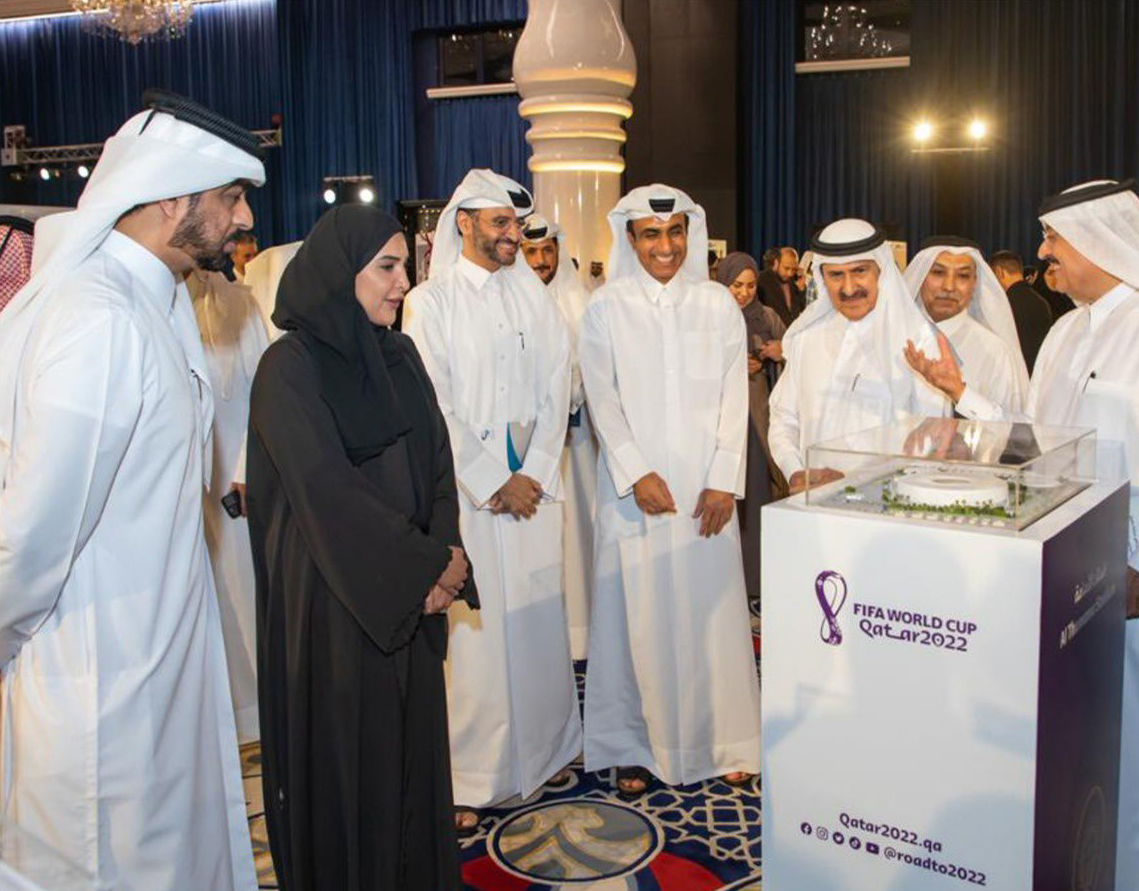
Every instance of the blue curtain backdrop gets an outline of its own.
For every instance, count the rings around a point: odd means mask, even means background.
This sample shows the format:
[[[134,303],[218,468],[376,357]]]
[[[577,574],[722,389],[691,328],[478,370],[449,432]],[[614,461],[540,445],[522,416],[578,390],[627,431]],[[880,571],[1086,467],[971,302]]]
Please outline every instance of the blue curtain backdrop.
[[[137,109],[145,87],[167,87],[205,102],[249,129],[269,129],[274,113],[283,116],[284,147],[268,151],[268,185],[250,197],[263,243],[277,243],[302,237],[324,209],[319,193],[322,175],[373,174],[381,207],[405,197],[447,197],[457,169],[492,163],[516,178],[525,178],[524,123],[516,117],[517,96],[445,101],[431,111],[435,128],[444,136],[420,159],[416,150],[412,46],[415,33],[427,30],[525,20],[527,0],[242,0],[198,6],[185,39],[129,47],[119,41],[83,33],[75,16],[0,24],[0,124],[24,124],[37,144],[48,145],[102,141]],[[0,178],[0,200],[73,205],[84,183],[76,178],[18,183]],[[438,194],[421,195],[418,167],[427,165]]]
[[[842,216],[862,215],[886,224],[910,241],[911,250],[947,218],[990,251],[1006,246],[1030,257],[1040,239],[1035,210],[1042,197],[1085,178],[1130,176],[1139,172],[1139,5],[1127,0],[1034,0],[913,0],[911,68],[851,73],[794,75],[795,0],[765,0],[740,4],[743,69],[741,73],[741,169],[754,168],[742,184],[746,246],[756,253],[776,243],[804,244],[816,226]],[[983,116],[994,131],[990,151],[967,158],[911,154],[908,133],[921,115],[937,120]]]
[[[299,238],[305,234],[326,206],[320,200],[320,178],[325,175],[372,174],[376,180],[378,205],[390,208],[400,197],[444,198],[447,194],[422,195],[418,170],[420,163],[434,163],[434,151],[420,159],[416,144],[413,41],[417,31],[525,20],[526,0],[277,0],[277,17],[280,65],[282,72],[282,108],[286,123],[286,147],[281,151],[282,238]],[[488,134],[461,130],[464,113],[459,100],[454,101],[456,123],[442,116],[437,123],[455,136],[487,138]],[[454,159],[467,151],[471,167],[482,148],[473,140],[445,147]],[[500,115],[509,125],[509,141],[521,131],[522,121]],[[500,98],[499,104],[516,108],[517,96]]]
[[[148,86],[169,88],[202,101],[250,129],[271,129],[271,116],[280,109],[276,40],[276,16],[274,0],[251,0],[241,3],[208,4],[197,8],[185,39],[131,47],[119,41],[82,33],[77,16],[0,23],[0,125],[23,124],[37,145],[60,145],[103,141],[141,107],[141,95]],[[29,183],[14,183],[6,177],[0,179],[2,200],[74,205],[84,183],[75,176],[41,184],[37,177]],[[275,196],[267,189],[250,197],[260,230],[275,230]],[[270,152],[269,176],[276,177],[278,159]]]
[[[530,152],[524,138],[526,125],[518,115],[518,96],[508,95],[432,101],[434,144],[430,197],[447,198],[465,174],[473,167],[490,167],[530,187],[531,179],[526,163]]]

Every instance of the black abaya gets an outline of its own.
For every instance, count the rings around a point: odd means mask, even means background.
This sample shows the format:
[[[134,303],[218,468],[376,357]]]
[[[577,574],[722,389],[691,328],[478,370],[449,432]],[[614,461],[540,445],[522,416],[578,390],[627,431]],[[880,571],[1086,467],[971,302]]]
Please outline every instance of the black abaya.
[[[340,207],[324,215],[283,276],[273,320],[289,331],[265,351],[252,386],[248,445],[247,500],[257,588],[258,672],[266,820],[276,875],[282,891],[452,891],[460,886],[452,801],[443,664],[447,633],[444,615],[423,615],[424,600],[450,561],[450,546],[459,544],[457,493],[447,429],[416,348],[406,336],[369,325],[354,292],[356,275],[399,230],[397,222],[371,207]],[[463,594],[474,601],[472,581]]]
[[[405,407],[418,401],[430,410],[407,412],[412,431],[355,467],[344,452],[332,415],[321,398],[316,366],[300,335],[286,335],[266,351],[252,389],[247,504],[258,587],[258,651],[266,818],[277,876],[283,891],[458,889],[457,847],[454,834],[443,669],[446,641],[445,617],[422,615],[423,600],[448,563],[448,544],[458,543],[458,510],[447,430],[413,346],[401,334],[387,334],[402,341],[404,360],[392,369],[392,384]],[[431,445],[422,452],[413,447],[418,439]]]

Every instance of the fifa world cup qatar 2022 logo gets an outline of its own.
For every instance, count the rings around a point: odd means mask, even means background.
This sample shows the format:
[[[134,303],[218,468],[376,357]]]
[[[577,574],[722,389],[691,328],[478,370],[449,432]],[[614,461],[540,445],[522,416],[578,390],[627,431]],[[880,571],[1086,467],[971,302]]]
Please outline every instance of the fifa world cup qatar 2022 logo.
[[[827,570],[819,573],[815,581],[815,592],[823,617],[820,629],[821,640],[828,645],[839,646],[844,638],[837,619],[847,597],[847,584],[843,576],[835,571]]]

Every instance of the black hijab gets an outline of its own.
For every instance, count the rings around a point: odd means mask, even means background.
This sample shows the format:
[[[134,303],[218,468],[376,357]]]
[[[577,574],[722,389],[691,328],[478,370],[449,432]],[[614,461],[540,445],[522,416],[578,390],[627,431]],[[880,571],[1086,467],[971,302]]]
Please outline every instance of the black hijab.
[[[278,328],[297,333],[316,359],[321,381],[322,395],[333,414],[346,450],[356,463],[380,451],[409,431],[410,425],[398,399],[388,367],[402,360],[406,348],[399,334],[372,326],[355,296],[355,277],[393,236],[403,231],[395,218],[369,205],[346,205],[329,210],[317,222],[285,270],[278,289],[272,321]]]

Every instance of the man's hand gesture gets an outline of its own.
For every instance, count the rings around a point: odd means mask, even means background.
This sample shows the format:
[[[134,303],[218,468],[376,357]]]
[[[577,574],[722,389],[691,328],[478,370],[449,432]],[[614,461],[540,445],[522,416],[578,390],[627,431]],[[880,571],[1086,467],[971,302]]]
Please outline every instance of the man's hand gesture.
[[[654,472],[650,472],[635,483],[633,489],[634,497],[637,505],[645,514],[654,515],[676,512],[675,502],[664,479]]]
[[[939,332],[937,336],[939,356],[935,358],[926,357],[923,351],[916,348],[911,340],[907,340],[904,355],[908,364],[920,375],[934,387],[945,394],[955,403],[963,396],[965,386],[951,348],[945,335]]]
[[[521,473],[515,472],[490,500],[489,506],[494,514],[510,513],[515,519],[528,519],[534,516],[541,499],[542,489],[537,481]]]
[[[700,518],[700,536],[705,537],[711,537],[720,533],[733,515],[735,499],[732,493],[711,489],[704,489],[700,495],[692,518]]]

